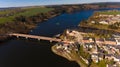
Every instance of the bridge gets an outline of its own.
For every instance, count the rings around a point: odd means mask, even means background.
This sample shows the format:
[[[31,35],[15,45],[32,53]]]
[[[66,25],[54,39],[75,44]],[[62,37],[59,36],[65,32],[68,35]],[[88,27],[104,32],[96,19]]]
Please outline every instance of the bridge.
[[[63,40],[55,38],[40,36],[33,35],[25,34],[13,33],[7,35],[10,36],[14,36],[18,38],[19,37],[25,37],[26,39],[29,38],[41,40],[47,40],[51,42],[54,41],[55,42],[59,42]]]

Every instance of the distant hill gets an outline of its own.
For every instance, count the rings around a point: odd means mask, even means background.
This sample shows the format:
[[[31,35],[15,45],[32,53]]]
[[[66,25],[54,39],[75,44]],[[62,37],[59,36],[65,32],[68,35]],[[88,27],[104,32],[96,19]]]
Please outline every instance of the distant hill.
[[[104,4],[109,5],[120,5],[120,2],[99,2],[95,3],[88,3],[91,4],[100,5]]]
[[[9,9],[20,8],[24,8],[37,7],[48,7],[61,6],[70,6],[75,5],[76,6],[83,5],[87,5],[85,4],[90,5],[120,5],[120,2],[93,2],[95,3],[90,3],[78,4],[59,4],[47,5],[42,5],[32,6],[28,6],[16,7],[12,7],[0,8],[1,9],[7,9],[5,8]]]

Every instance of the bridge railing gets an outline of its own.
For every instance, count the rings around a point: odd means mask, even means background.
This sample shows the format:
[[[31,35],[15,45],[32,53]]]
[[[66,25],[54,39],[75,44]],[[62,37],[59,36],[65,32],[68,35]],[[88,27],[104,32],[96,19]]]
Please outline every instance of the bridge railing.
[[[41,40],[40,39],[44,40],[55,41],[61,41],[61,39],[54,38],[41,36],[32,35],[24,34],[15,33],[11,33],[7,35],[11,36],[22,37],[30,38],[37,39]]]

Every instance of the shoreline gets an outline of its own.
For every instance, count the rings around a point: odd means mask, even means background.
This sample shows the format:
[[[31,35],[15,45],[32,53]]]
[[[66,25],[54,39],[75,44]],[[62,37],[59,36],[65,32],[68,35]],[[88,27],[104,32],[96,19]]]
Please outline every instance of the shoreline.
[[[80,56],[77,60],[76,58],[73,59],[72,55],[68,55],[62,54],[58,52],[57,53],[56,46],[57,45],[53,45],[51,48],[52,52],[57,55],[63,57],[61,58],[65,58],[65,59],[70,61],[71,63],[71,61],[76,62],[79,66],[86,67],[87,67],[87,65],[83,63],[84,62]],[[67,54],[67,53],[66,52],[66,54]],[[83,62],[81,62],[81,61],[82,61]]]
[[[88,67],[84,65],[80,62],[83,61],[79,59],[83,59],[79,57],[78,59],[78,57],[76,58],[69,54],[64,54],[67,52],[63,52],[63,54],[61,54],[61,53],[57,51],[56,46],[57,45],[55,45],[51,47],[52,52],[59,56],[63,57],[70,61],[74,61],[78,63],[79,65],[83,67]],[[35,28],[37,25],[37,24],[42,23],[40,22],[46,21],[50,19],[59,15],[61,15],[61,13],[53,15],[50,15],[52,16],[46,19],[45,17],[44,20],[39,22],[39,23],[35,23],[31,22],[34,23],[30,26],[34,26],[28,29],[22,31],[28,31],[26,33],[30,31],[30,30]],[[0,41],[2,38],[1,36]],[[7,38],[7,37],[6,36],[6,38]],[[9,38],[8,37],[8,39],[9,39]],[[6,40],[6,39],[5,38],[5,40]]]
[[[16,32],[18,31],[18,34],[20,32],[26,33],[30,32],[30,30],[34,29],[38,24],[43,22],[44,21],[46,21],[57,16],[61,14],[62,13],[57,13],[59,14],[54,14],[50,16],[50,17],[46,19],[45,17],[43,20],[43,21],[39,21],[38,23],[31,22],[34,23],[29,25],[30,24],[25,24],[28,25],[28,26],[29,27],[23,30],[22,28],[22,31],[19,30],[15,31],[17,30],[13,31]],[[12,37],[5,35],[9,33],[9,31],[6,33],[1,33],[0,36],[1,34],[0,38],[0,42],[3,42],[8,40],[12,38]],[[18,25],[21,26],[23,25]],[[31,26],[31,27],[30,28],[30,26]]]
[[[69,57],[69,58],[66,56],[57,52],[55,48],[56,48],[56,45],[55,45],[51,47],[51,49],[53,52],[54,53],[57,55],[58,55],[65,58],[70,61],[76,61],[74,60],[73,59]]]
[[[13,32],[17,32],[17,33],[28,33],[30,30],[34,29],[37,26],[37,24],[42,23],[43,21],[46,21],[54,17],[55,17],[60,15],[63,14],[62,12],[65,11],[65,13],[69,13],[69,12],[67,12],[67,10],[66,9],[60,8],[64,10],[57,10],[56,9],[48,12],[46,13],[50,13],[51,15],[48,18],[45,18],[43,17],[44,18],[39,21],[39,22],[36,22],[34,23],[34,22],[31,22],[31,24],[28,24],[28,23],[24,24],[23,23],[22,24],[20,22],[16,24],[17,26],[21,27],[22,26],[22,28],[25,27],[24,29],[15,29],[15,27],[12,27],[11,29],[6,29],[7,26],[9,26],[9,25],[16,25],[14,24],[15,22],[12,23],[12,24],[10,22],[3,24],[2,25],[0,24],[0,27],[3,28],[0,30],[0,34],[4,35],[3,34],[9,33],[9,32],[13,31]],[[71,12],[70,13],[74,13],[75,9],[72,9],[73,11]],[[105,8],[98,8],[98,9],[105,9]],[[87,10],[90,10],[94,8],[87,9]],[[0,36],[0,41],[1,41],[1,38],[3,38]],[[81,11],[81,10],[77,10],[77,11]],[[51,14],[51,12],[53,12],[53,14]],[[85,8],[83,10],[86,10]],[[70,8],[69,6],[68,8]],[[56,11],[58,12],[56,13]],[[94,9],[94,10],[96,10]],[[3,30],[5,30],[3,31]],[[6,32],[6,31],[8,31]],[[1,26],[2,26],[2,27]],[[15,30],[14,30],[15,29]],[[7,38],[7,37],[6,38]]]

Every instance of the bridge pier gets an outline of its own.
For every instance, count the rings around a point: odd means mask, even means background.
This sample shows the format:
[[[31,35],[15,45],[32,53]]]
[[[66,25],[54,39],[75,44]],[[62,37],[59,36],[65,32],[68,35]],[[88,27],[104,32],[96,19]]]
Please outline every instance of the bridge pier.
[[[24,37],[27,39],[28,39],[28,37]]]
[[[52,40],[49,41],[52,42]]]
[[[18,38],[19,38],[19,36],[15,36]]]
[[[41,40],[39,39],[38,39],[39,41]]]

